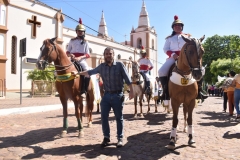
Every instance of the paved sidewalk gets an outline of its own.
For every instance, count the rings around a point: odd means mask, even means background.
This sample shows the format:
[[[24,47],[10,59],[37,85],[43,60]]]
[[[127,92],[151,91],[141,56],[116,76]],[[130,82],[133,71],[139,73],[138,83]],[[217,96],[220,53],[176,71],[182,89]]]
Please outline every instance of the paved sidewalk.
[[[145,118],[133,118],[134,107],[132,101],[127,101],[124,107],[124,140],[125,146],[121,148],[116,148],[115,145],[117,141],[116,136],[116,124],[112,111],[109,118],[111,130],[111,145],[103,149],[100,145],[102,138],[100,115],[94,111],[92,128],[87,128],[86,118],[83,118],[85,137],[81,139],[78,138],[76,130],[77,122],[75,117],[73,108],[69,109],[69,132],[65,138],[59,138],[62,128],[62,110],[58,109],[53,111],[42,112],[27,114],[20,114],[5,116],[0,116],[0,160],[7,159],[45,159],[49,160],[56,159],[86,159],[109,160],[119,159],[126,160],[137,160],[174,159],[179,160],[198,159],[207,160],[240,159],[239,145],[240,131],[240,124],[233,119],[229,119],[227,113],[222,113],[222,99],[218,97],[210,97],[202,104],[195,108],[193,115],[193,122],[195,131],[194,136],[196,143],[196,147],[191,147],[187,145],[188,138],[186,134],[182,132],[183,126],[183,119],[182,108],[180,108],[179,115],[178,142],[175,151],[170,151],[165,147],[168,144],[172,120],[171,121],[172,114],[166,114],[161,106],[158,107],[159,112],[155,114],[153,104],[151,107],[151,113],[143,116]],[[143,108],[145,114],[147,109],[146,103]]]

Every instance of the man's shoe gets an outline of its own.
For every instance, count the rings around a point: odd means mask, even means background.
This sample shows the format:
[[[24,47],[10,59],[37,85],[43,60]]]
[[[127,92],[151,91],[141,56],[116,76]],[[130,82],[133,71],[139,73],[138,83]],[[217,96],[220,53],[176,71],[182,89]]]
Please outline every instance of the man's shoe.
[[[108,138],[104,138],[102,143],[101,144],[102,147],[105,147],[109,145],[110,139]]]
[[[119,148],[123,146],[123,142],[122,138],[119,138],[117,144],[117,148]]]

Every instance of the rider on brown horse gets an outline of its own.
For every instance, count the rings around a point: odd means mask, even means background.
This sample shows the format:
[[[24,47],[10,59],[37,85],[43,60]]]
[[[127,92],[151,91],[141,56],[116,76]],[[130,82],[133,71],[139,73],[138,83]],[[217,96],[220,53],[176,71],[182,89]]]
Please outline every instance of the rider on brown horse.
[[[88,65],[86,61],[86,59],[90,57],[88,42],[84,39],[85,37],[85,31],[86,31],[81,19],[79,19],[79,23],[76,27],[75,32],[76,30],[77,37],[74,38],[70,40],[70,41],[67,48],[67,55],[72,58],[71,59],[76,61],[82,68],[83,72],[84,71],[88,70]],[[85,97],[85,92],[86,94],[87,90],[89,84],[90,78],[85,76],[81,76],[81,96],[84,97]]]
[[[170,68],[175,62],[178,58],[179,55],[182,48],[185,43],[185,41],[183,40],[181,35],[188,36],[188,37],[191,35],[182,33],[183,27],[184,25],[182,21],[178,19],[178,16],[174,16],[174,20],[171,27],[172,27],[173,31],[171,35],[166,38],[165,44],[163,49],[164,51],[169,57],[159,70],[159,72],[158,70],[160,80],[163,88],[164,104],[167,105],[168,105],[168,100],[170,100],[169,94],[168,91],[168,73],[170,69]],[[209,96],[205,95],[202,89],[202,84],[201,86],[202,81],[200,80],[198,83],[199,88],[198,93],[197,99],[202,99],[202,101],[208,97]]]
[[[142,56],[138,61],[138,62],[140,66],[140,73],[143,77],[145,82],[145,92],[143,93],[148,94],[151,92],[150,85],[150,78],[149,71],[153,68],[153,64],[152,63],[149,59],[146,54],[146,51],[142,45],[142,47],[140,51],[141,56]]]

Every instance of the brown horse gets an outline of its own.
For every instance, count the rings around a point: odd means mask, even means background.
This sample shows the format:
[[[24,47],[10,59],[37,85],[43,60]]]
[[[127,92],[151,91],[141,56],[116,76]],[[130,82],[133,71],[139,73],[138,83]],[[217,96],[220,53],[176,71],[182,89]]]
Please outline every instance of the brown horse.
[[[132,77],[131,75],[133,90],[134,98],[134,102],[135,110],[134,117],[137,117],[137,99],[139,96],[140,112],[140,117],[143,117],[142,107],[142,103],[144,92],[144,87],[145,83],[144,82],[142,83],[140,82],[141,76],[139,72],[139,66],[137,62],[132,62]],[[147,100],[148,105],[148,109],[147,113],[151,112],[150,111],[150,100],[152,96],[152,93],[148,94],[145,94],[145,96]],[[152,91],[152,85],[150,82],[150,88]]]
[[[180,104],[183,103],[184,118],[188,125],[188,135],[189,137],[188,144],[192,146],[195,142],[193,138],[192,113],[195,106],[197,94],[198,94],[198,86],[196,81],[200,80],[202,77],[202,71],[201,73],[202,65],[202,57],[204,53],[204,50],[201,44],[205,36],[199,39],[190,38],[186,38],[182,36],[184,41],[186,42],[182,48],[176,66],[173,70],[172,74],[169,81],[169,95],[170,95],[173,112],[173,119],[172,128],[170,136],[170,142],[167,147],[174,150],[176,141],[176,135],[178,120],[178,113]]]
[[[75,67],[60,46],[55,43],[56,38],[52,39],[47,39],[43,41],[43,45],[40,49],[41,53],[40,54],[36,65],[38,69],[43,70],[45,69],[47,65],[52,65],[49,63],[53,62],[56,70],[57,78],[55,83],[63,108],[63,130],[61,136],[63,136],[67,133],[68,125],[68,119],[67,121],[68,113],[67,102],[69,99],[73,101],[75,106],[75,115],[77,119],[78,124],[79,138],[83,136],[82,115],[83,109],[83,99],[80,95],[81,85],[81,77],[73,77],[71,74],[72,71],[77,71]],[[85,113],[88,119],[88,124],[91,125],[92,121],[92,111],[94,106],[93,101],[94,103],[93,83],[90,81],[88,88],[86,99],[86,106]]]

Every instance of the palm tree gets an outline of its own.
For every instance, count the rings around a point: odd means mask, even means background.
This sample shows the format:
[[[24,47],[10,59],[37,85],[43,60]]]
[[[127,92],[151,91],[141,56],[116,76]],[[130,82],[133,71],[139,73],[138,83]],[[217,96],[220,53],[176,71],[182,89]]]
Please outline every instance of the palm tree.
[[[34,84],[33,82],[37,80],[49,81],[51,82],[55,80],[54,71],[55,68],[53,67],[49,67],[44,70],[40,70],[36,69],[27,71],[24,73],[28,73],[27,78],[27,80],[31,80],[32,82],[31,86],[32,96],[33,94],[33,84]],[[43,91],[43,85],[38,83],[35,84],[37,85],[40,92]]]

